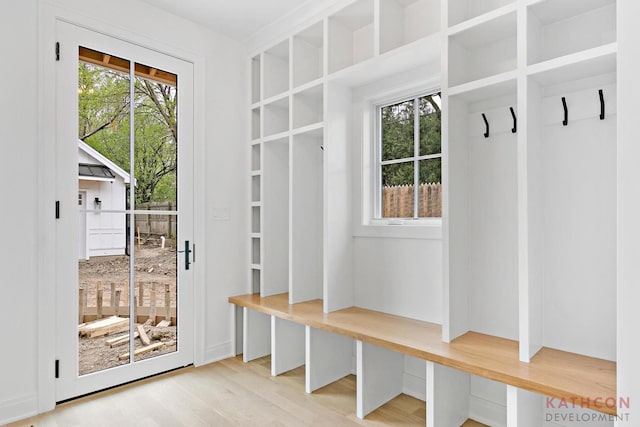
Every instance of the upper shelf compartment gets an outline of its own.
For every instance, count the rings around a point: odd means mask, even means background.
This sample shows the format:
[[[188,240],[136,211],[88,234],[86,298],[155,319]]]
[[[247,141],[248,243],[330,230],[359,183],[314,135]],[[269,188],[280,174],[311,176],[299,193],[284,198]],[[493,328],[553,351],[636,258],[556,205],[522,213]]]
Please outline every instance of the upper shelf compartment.
[[[385,0],[380,2],[380,53],[383,54],[389,51],[436,33],[440,30],[440,0]]]
[[[263,57],[264,76],[263,80],[264,88],[264,98],[267,99],[285,92],[289,89],[289,41],[288,39],[265,51]]]
[[[260,55],[254,56],[251,61],[251,79],[252,83],[251,98],[251,103],[254,104],[260,101],[261,91],[260,81],[261,67],[261,59]]]
[[[480,16],[499,8],[514,3],[514,0],[448,0],[448,16],[449,18],[448,23],[450,27]]]
[[[329,55],[329,73],[335,72],[368,59],[374,56],[374,9],[372,0],[358,0],[335,14],[330,16],[328,21]]]
[[[297,87],[320,78],[323,76],[323,65],[324,39],[323,22],[318,23],[295,35],[293,39],[293,86]]]
[[[449,86],[455,86],[514,70],[517,65],[517,22],[516,11],[514,10],[509,13],[503,14],[474,26],[463,28],[449,35]]]
[[[528,8],[528,66],[552,59],[585,51],[616,42],[616,0],[546,0],[532,5]]]

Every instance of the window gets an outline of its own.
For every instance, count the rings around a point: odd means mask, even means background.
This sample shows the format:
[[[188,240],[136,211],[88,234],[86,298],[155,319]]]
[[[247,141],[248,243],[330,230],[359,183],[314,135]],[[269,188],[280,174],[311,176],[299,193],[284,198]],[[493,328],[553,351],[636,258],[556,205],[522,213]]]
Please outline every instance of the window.
[[[442,217],[441,152],[441,100],[439,92],[415,97],[391,104],[379,106],[377,110],[378,135],[376,150],[376,178],[377,186],[374,186],[376,205],[374,217],[380,219],[398,218],[402,219],[438,218]]]

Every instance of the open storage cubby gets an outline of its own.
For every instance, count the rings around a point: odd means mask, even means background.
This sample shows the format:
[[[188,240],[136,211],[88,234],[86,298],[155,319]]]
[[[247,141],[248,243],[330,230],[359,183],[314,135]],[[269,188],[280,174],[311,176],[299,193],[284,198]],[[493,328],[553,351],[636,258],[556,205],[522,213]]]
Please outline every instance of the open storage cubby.
[[[262,282],[261,295],[266,296],[289,292],[289,286],[289,137],[263,143],[263,193],[264,199],[262,203],[264,220],[262,235],[264,252],[262,256]]]
[[[440,30],[440,0],[386,0],[380,2],[380,53],[382,54],[399,47],[436,33]]]
[[[329,72],[332,73],[368,59],[374,56],[374,0],[358,0],[329,17],[328,33],[329,43]]]
[[[254,293],[260,293],[261,279],[261,270],[256,268],[252,268],[251,271],[251,292]]]
[[[507,402],[508,386],[504,384],[476,376],[427,361],[427,427],[452,426],[462,426],[468,419],[492,426],[507,426]]]
[[[261,59],[259,54],[251,59],[251,103],[254,104],[260,102],[261,98]]]
[[[514,0],[448,0],[448,6],[449,26],[453,26],[474,18],[478,17],[507,5],[512,4],[516,1]]]
[[[297,93],[293,94],[293,129],[297,129],[303,127],[314,124],[318,124],[323,122],[323,114],[324,110],[323,99],[323,84],[318,85]]]
[[[261,136],[261,112],[260,107],[255,107],[257,108],[252,109],[251,116],[251,128],[252,140],[258,140]]]
[[[529,131],[527,135],[528,192],[529,242],[530,266],[529,286],[532,292],[541,296],[530,316],[531,326],[543,332],[538,339],[542,346],[609,360],[616,361],[616,304],[617,144],[617,94],[615,54],[529,76],[527,83]],[[565,126],[563,97],[567,106],[567,121]],[[605,111],[601,111],[600,89]]]
[[[285,92],[289,89],[289,41],[288,39],[265,51],[263,55],[263,74],[264,96],[265,100]]]
[[[260,175],[254,175],[251,180],[252,182],[252,187],[251,198],[252,202],[260,202],[260,189],[261,179]]]
[[[254,172],[260,171],[261,165],[261,145],[259,144],[255,144],[251,146],[251,171]]]
[[[606,45],[616,41],[616,0],[546,0],[534,4],[528,7],[528,47],[527,52],[529,65],[580,52]]]
[[[266,137],[278,134],[289,130],[289,97],[285,97],[265,105],[263,109],[264,117],[264,136]]]
[[[252,233],[260,233],[261,231],[261,216],[260,207],[256,206],[252,206],[254,207],[251,207],[252,225]]]
[[[323,76],[324,47],[324,37],[323,22],[318,23],[297,34],[293,38],[293,86],[297,87],[320,78]]]
[[[271,372],[272,376],[276,376],[304,365],[305,363],[305,326],[275,316],[271,316],[271,334],[272,338],[271,347]]]
[[[448,293],[449,319],[445,319],[444,338],[448,341],[470,330],[510,339],[518,340],[518,238],[517,183],[517,135],[511,131],[514,125],[510,107],[516,112],[516,80],[509,81],[449,97],[448,114],[449,131],[448,146],[449,193],[449,286]],[[485,125],[483,114],[489,125]]]
[[[261,261],[260,254],[260,239],[258,238],[253,238],[251,239],[252,243],[251,245],[252,247],[252,264],[255,265],[259,265]]]
[[[292,136],[291,153],[291,197],[290,272],[289,279],[290,283],[289,298],[291,304],[314,299],[321,299],[323,294],[323,140],[323,132],[322,129]]]
[[[449,76],[449,86],[451,87],[515,70],[517,65],[517,25],[516,12],[513,11],[459,32],[454,33],[449,36],[449,43],[448,54],[450,64],[448,68]]]

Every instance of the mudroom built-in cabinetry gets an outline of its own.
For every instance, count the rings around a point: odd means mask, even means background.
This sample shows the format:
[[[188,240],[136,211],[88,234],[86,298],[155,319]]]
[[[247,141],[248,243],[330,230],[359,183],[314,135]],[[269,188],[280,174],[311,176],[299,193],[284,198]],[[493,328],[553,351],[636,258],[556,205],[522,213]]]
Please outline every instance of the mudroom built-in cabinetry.
[[[363,417],[394,397],[417,387],[406,371],[420,370],[417,396],[427,401],[427,427],[458,427],[469,418],[493,426],[571,425],[549,420],[549,413],[606,414],[599,425],[612,426],[621,407],[616,403],[617,223],[617,0],[358,0],[341,2],[248,57],[250,73],[248,109],[251,189],[247,294],[229,299],[237,311],[238,351],[248,361],[270,354],[273,376],[304,365],[308,393],[351,373],[357,375],[357,416]],[[363,87],[407,72],[424,73],[425,80],[438,81],[442,99],[442,158],[443,214],[436,242],[443,255],[434,260],[425,255],[424,268],[441,271],[436,313],[415,316],[413,309],[378,310],[395,293],[357,297],[367,289],[358,272],[367,261],[356,239],[362,222],[360,181],[369,168],[358,170],[360,147],[373,132],[365,131],[357,99]],[[409,283],[400,279],[389,287],[400,296],[422,286],[419,278]],[[570,408],[549,407],[549,403],[563,399],[578,403]],[[382,246],[394,239],[381,237]],[[426,294],[425,307],[434,304]]]

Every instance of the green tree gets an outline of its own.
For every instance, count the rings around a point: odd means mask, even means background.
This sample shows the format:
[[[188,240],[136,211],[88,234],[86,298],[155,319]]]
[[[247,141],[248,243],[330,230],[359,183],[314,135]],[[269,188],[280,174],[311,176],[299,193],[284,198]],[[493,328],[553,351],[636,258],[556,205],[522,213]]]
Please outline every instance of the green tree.
[[[414,99],[385,107],[381,109],[382,140],[382,161],[414,157],[415,114],[414,105]],[[419,155],[425,155],[441,153],[441,112],[439,104],[439,96],[434,94],[419,98],[419,124],[420,134]],[[382,166],[382,182],[384,186],[409,185],[414,185],[414,161],[400,163]],[[419,161],[419,183],[433,183],[441,181],[441,159],[431,159]]]
[[[137,204],[155,201],[176,201],[177,140],[177,89],[172,86],[136,77],[134,85],[134,118],[135,122],[134,155],[135,200]],[[131,108],[129,75],[93,65],[80,63],[79,70],[79,138],[94,148],[125,170],[130,173],[130,114]]]

